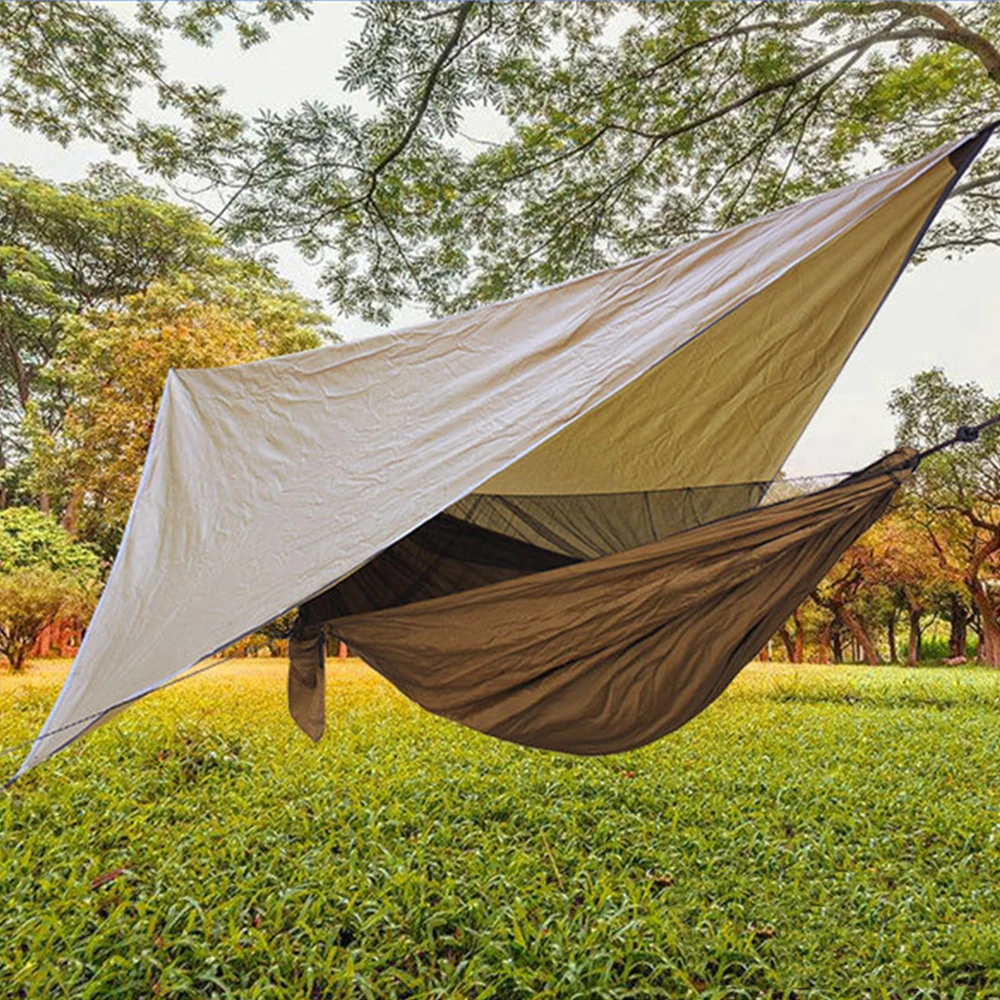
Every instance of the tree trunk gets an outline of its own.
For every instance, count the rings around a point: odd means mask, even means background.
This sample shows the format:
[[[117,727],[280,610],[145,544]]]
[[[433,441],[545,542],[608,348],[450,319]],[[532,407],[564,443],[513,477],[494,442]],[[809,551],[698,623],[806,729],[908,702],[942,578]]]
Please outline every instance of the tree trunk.
[[[954,643],[956,651],[953,655],[956,657],[966,657],[968,650],[968,618],[963,616],[955,630]]]
[[[6,472],[7,466],[5,442],[1,433],[0,436],[0,509],[5,509],[8,505],[9,500],[6,479],[2,474]]]
[[[979,613],[980,639],[980,647],[979,658],[990,666],[1000,670],[1000,623],[998,623],[998,607],[984,583],[979,577],[980,567],[988,565],[991,557],[1000,550],[1000,529],[996,529],[988,539],[985,544],[974,553],[967,570],[966,585],[972,597],[974,606]]]
[[[887,617],[887,634],[889,653],[889,661],[894,664],[898,662],[898,653],[896,641],[896,624],[897,614],[894,609]]]
[[[916,666],[919,658],[920,650],[920,625],[923,613],[923,609],[918,607],[911,607],[909,611],[909,639],[907,661],[908,666]]]
[[[1000,626],[997,619],[998,609],[986,588],[980,580],[975,579],[968,581],[974,601],[979,612],[981,630],[980,659],[993,668],[1000,669]]]
[[[841,616],[860,652],[864,663],[871,665],[876,665],[882,662],[868,633],[860,619],[846,605],[841,611]]]
[[[794,663],[802,663],[805,658],[805,634],[800,612],[797,608],[793,615],[793,619],[795,623],[794,650]]]
[[[788,662],[793,663],[801,663],[804,659],[804,644],[805,640],[800,611],[796,609],[791,620],[794,624],[794,631],[790,631],[787,622],[776,633],[784,645]]]
[[[832,658],[831,645],[831,626],[828,624],[821,629],[817,638],[818,645],[817,650],[817,662],[824,665],[829,664]]]
[[[972,599],[971,608],[972,608],[969,620],[968,627],[972,634],[973,649],[972,650],[972,659],[978,661],[982,660],[982,631],[980,626],[978,609]]]
[[[950,622],[949,653],[952,658],[965,656],[967,649],[967,630],[969,615],[961,599],[958,594],[952,593],[950,600]]]
[[[795,649],[793,639],[786,626],[782,626],[778,631],[777,634],[784,646],[788,663],[795,663]]]
[[[843,639],[840,628],[833,622],[829,628],[830,644],[834,662],[838,664],[844,663]]]
[[[71,492],[62,517],[62,525],[70,535],[76,536],[78,526],[80,509],[82,505],[82,491],[79,486],[74,486]]]
[[[14,375],[18,398],[22,412],[27,409],[31,394],[31,380],[30,375],[21,357],[18,345],[14,342],[9,330],[0,331],[0,337],[11,364],[11,369]]]
[[[23,643],[15,642],[10,645],[3,651],[8,661],[10,668],[13,673],[19,673],[23,670],[28,651],[28,646]]]

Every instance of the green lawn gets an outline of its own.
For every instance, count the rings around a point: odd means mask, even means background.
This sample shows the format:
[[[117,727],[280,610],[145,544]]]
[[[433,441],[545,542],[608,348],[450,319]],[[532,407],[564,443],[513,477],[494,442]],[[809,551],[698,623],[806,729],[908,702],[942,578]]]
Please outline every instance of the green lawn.
[[[612,758],[578,759],[508,746],[428,716],[352,660],[334,666],[328,695],[329,733],[317,748],[295,730],[284,707],[283,662],[264,659],[230,665],[147,699],[0,795],[0,997],[238,997],[587,998],[606,997],[1000,997],[1000,676],[984,670],[753,666],[709,712],[652,747]],[[0,746],[33,736],[57,693],[66,665],[44,664],[22,679],[0,675]]]

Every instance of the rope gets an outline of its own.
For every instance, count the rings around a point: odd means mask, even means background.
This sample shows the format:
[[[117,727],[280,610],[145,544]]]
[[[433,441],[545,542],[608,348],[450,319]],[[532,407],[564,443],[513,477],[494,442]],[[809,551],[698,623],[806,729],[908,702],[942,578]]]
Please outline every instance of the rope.
[[[36,743],[89,722],[94,721],[115,710],[126,706],[154,692],[146,691],[131,696],[90,715],[82,717],[30,739],[0,749],[0,757],[5,757],[15,753],[29,749]],[[159,691],[194,677],[236,659],[240,659],[257,652],[272,642],[290,638],[292,634],[290,630],[287,634],[263,641],[238,653],[234,653],[182,674],[158,686],[154,690]],[[7,790],[14,782],[17,776],[11,776],[0,788]]]
[[[914,459],[914,464],[918,464],[924,459],[956,444],[971,443],[977,441],[982,431],[992,426],[1000,424],[1000,412],[980,423],[975,425],[964,425],[957,428],[954,437],[939,443],[918,454]]]

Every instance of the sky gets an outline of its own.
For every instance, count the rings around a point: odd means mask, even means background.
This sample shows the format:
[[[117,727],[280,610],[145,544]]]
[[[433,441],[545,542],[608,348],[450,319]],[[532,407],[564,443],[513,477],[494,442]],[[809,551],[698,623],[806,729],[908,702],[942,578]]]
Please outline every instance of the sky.
[[[990,394],[1000,394],[1000,248],[987,248],[957,260],[934,259],[905,272],[785,465],[785,472],[794,477],[852,470],[868,463],[893,445],[893,421],[885,405],[892,389],[906,384],[912,374],[937,365],[954,381],[978,381]],[[350,40],[358,35],[360,23],[351,2],[319,2],[311,19],[274,27],[270,41],[244,53],[230,35],[208,50],[172,39],[165,51],[169,76],[226,86],[229,105],[250,118],[261,109],[279,111],[309,99],[335,104],[350,101],[363,110],[366,105],[361,95],[345,95],[336,78]],[[81,179],[90,164],[113,159],[102,146],[80,141],[65,148],[36,136],[17,132],[0,122],[0,160],[30,167],[42,177],[61,182]],[[324,298],[316,285],[317,267],[304,262],[290,247],[279,250],[279,270],[306,296]],[[335,304],[325,303],[337,330],[347,339],[356,339],[382,330],[355,318],[336,315]],[[483,111],[469,113],[462,131],[478,139],[498,139],[498,124]],[[392,326],[405,326],[426,318],[422,309],[411,307],[398,311]],[[152,115],[156,104],[151,99],[143,110]]]

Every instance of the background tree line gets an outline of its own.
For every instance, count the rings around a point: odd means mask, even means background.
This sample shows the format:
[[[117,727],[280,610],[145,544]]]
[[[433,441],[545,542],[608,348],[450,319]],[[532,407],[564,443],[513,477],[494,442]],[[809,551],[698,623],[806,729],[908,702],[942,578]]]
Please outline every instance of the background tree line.
[[[328,319],[277,275],[266,248],[285,241],[316,262],[334,308],[384,322],[405,301],[439,313],[479,304],[703,235],[916,155],[996,118],[1000,104],[1000,5],[992,3],[856,2],[617,3],[445,2],[360,5],[361,32],[337,75],[343,87],[368,99],[370,111],[323,99],[246,118],[227,108],[225,89],[172,79],[162,51],[171,37],[207,48],[228,31],[246,48],[262,44],[286,22],[311,16],[308,3],[208,0],[135,6],[0,0],[0,119],[65,144],[84,138],[133,157],[146,179],[105,164],[79,184],[54,185],[16,164],[0,168],[0,508],[34,511],[98,559],[96,577],[106,570],[121,538],[167,369],[237,362],[316,345],[329,335]],[[1000,484],[995,433],[974,446],[933,458],[893,515],[850,552],[781,634],[791,656],[909,657],[932,614],[952,624],[956,651],[970,628],[986,660],[1000,667],[996,589]],[[956,253],[1000,242],[1000,156],[995,149],[982,155],[923,244],[923,253]],[[997,404],[976,387],[951,385],[941,372],[927,372],[892,398],[901,440],[921,446],[983,416]],[[476,107],[492,115],[497,138],[482,141],[465,132],[467,113]],[[15,535],[43,530],[26,513],[3,529]],[[23,573],[28,567],[0,552],[0,573]],[[52,573],[91,573],[39,556]],[[150,92],[157,98],[158,117],[137,111]],[[66,607],[87,604],[69,587]]]
[[[326,316],[279,277],[266,260],[237,252],[192,211],[178,206],[114,167],[100,168],[81,184],[54,185],[16,166],[0,168],[0,652],[18,669],[40,630],[58,616],[87,618],[124,530],[169,368],[232,364],[316,346],[330,336]]]
[[[973,657],[1000,669],[1000,427],[985,430],[976,443],[961,445],[928,457],[892,509],[853,546],[777,635],[766,653],[790,661],[896,663],[916,664],[919,660]],[[895,390],[888,403],[897,420],[897,442],[926,448],[949,438],[958,426],[978,423],[1000,410],[1000,399],[992,399],[976,384],[955,385],[939,368],[916,374],[907,387]],[[940,627],[931,632],[930,625],[945,626],[946,641],[940,641]]]

